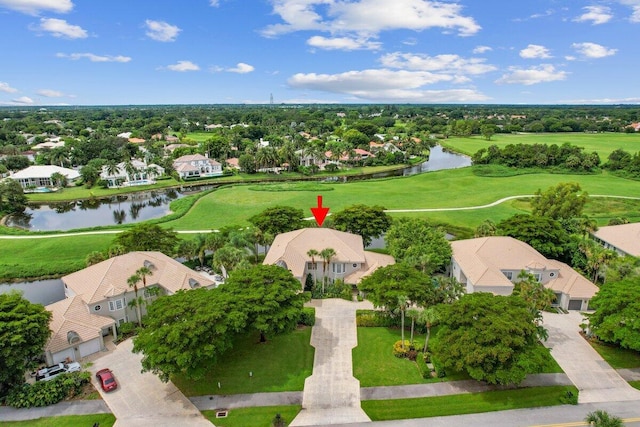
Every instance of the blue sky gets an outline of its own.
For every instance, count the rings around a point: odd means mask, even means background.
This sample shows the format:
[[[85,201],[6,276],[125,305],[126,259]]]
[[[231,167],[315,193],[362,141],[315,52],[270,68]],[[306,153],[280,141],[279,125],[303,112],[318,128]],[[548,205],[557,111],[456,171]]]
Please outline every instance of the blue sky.
[[[505,0],[111,0],[0,0],[0,105],[67,105],[268,103],[272,94],[275,103],[494,103],[499,104],[640,103],[640,0],[539,0],[531,1]]]

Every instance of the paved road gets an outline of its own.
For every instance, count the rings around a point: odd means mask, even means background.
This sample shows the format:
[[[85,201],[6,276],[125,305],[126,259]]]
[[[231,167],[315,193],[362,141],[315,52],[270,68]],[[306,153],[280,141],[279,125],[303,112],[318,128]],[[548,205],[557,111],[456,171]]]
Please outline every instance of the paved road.
[[[302,403],[302,410],[290,425],[297,426],[324,425],[370,421],[360,405],[360,388],[359,381],[353,377],[352,364],[352,349],[357,345],[356,308],[370,307],[370,303],[355,303],[339,299],[313,300],[316,311],[316,322],[312,329],[311,344],[315,349],[313,373],[305,381]]]
[[[157,376],[151,373],[141,373],[141,355],[132,353],[132,339],[120,343],[115,350],[97,359],[89,370],[94,373],[103,368],[110,368],[114,373],[119,385],[118,389],[107,393],[103,392],[93,376],[94,385],[100,392],[102,397],[117,419],[115,427],[135,427],[139,426],[170,427],[178,426],[211,427],[212,425],[200,412],[180,391],[173,383],[162,383]]]
[[[545,345],[551,349],[551,354],[579,390],[579,403],[619,401],[639,400],[638,405],[640,407],[640,391],[633,388],[591,347],[579,333],[579,324],[583,322],[582,315],[578,312],[573,311],[568,314],[543,313],[545,326],[549,333],[549,338]]]

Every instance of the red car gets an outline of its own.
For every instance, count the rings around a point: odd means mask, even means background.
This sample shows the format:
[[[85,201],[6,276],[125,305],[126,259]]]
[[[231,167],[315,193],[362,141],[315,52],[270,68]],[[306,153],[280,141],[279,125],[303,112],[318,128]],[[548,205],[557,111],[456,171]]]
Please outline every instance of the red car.
[[[106,392],[113,390],[117,388],[117,383],[115,379],[111,370],[109,369],[102,369],[96,373],[96,378],[100,383],[102,389]]]

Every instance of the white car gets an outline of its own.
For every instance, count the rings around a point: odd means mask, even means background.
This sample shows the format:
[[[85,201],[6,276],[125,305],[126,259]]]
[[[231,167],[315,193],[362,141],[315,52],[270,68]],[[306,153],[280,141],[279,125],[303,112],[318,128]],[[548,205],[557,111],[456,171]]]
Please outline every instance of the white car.
[[[46,381],[50,380],[63,373],[72,372],[76,372],[81,370],[80,364],[76,362],[68,363],[61,363],[44,368],[37,371],[35,376],[37,381]]]

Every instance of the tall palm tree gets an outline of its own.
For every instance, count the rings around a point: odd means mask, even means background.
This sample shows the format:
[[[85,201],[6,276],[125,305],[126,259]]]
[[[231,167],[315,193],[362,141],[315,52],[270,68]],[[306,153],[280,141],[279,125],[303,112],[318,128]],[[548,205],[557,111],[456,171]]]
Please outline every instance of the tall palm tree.
[[[424,309],[419,316],[419,320],[425,323],[427,332],[426,333],[425,346],[424,344],[423,353],[427,354],[429,340],[431,332],[431,328],[439,319],[439,314],[435,307],[429,307]]]
[[[138,284],[142,278],[138,274],[134,274],[127,279],[127,283],[130,288],[133,287],[135,296],[132,303],[135,307],[139,326],[142,326],[141,318],[141,314],[140,303],[138,295]]]
[[[321,249],[320,255],[323,259],[323,282],[322,293],[324,294],[325,289],[325,285],[327,277],[326,274],[326,270],[330,264],[331,260],[336,254],[335,250],[331,248],[326,248],[322,250]]]
[[[411,329],[410,342],[412,346],[414,342],[414,336],[415,322],[419,315],[420,315],[421,311],[414,307],[407,309],[406,313],[411,319]]]
[[[313,274],[314,284],[314,286],[317,280],[317,266],[316,262],[315,257],[316,256],[320,255],[320,251],[319,253],[316,249],[310,249],[307,253],[307,256],[311,257],[312,266],[313,264],[314,276]]]
[[[622,427],[624,424],[621,418],[611,415],[607,412],[602,410],[596,410],[596,411],[588,413],[585,419],[589,426],[596,427]]]
[[[403,295],[398,296],[397,303],[397,308],[401,315],[401,346],[402,350],[405,350],[404,342],[405,342],[404,336],[405,328],[405,312],[407,308],[409,301],[407,297]]]

